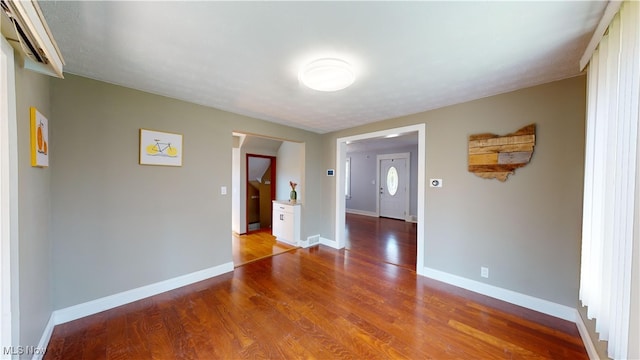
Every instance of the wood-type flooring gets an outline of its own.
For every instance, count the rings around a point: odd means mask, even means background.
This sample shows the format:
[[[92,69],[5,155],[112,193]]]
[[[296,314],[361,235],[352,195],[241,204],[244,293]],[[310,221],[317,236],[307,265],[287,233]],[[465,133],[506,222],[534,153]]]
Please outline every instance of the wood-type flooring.
[[[269,230],[261,230],[242,235],[232,234],[232,239],[233,261],[235,267],[241,266],[254,261],[286,252],[296,248],[297,247],[276,240]]]
[[[381,247],[392,249],[401,236],[388,234],[387,241],[369,237],[369,230],[357,229],[349,215],[349,249],[339,251],[321,245],[307,249],[297,249],[245,264],[229,273],[55,327],[44,359],[401,359],[588,359],[575,324],[522,308],[416,275],[409,262],[399,261],[397,266],[392,260],[405,258]],[[380,231],[391,231],[392,225],[380,225]],[[398,252],[404,248],[398,243]],[[383,224],[387,219],[377,219]]]

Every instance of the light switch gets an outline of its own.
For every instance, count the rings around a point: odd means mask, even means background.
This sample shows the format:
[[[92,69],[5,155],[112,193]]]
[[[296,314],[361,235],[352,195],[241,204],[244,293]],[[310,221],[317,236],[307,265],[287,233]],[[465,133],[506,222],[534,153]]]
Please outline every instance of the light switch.
[[[222,195],[226,195],[227,193],[227,187],[225,186],[221,186],[220,190],[220,194]]]

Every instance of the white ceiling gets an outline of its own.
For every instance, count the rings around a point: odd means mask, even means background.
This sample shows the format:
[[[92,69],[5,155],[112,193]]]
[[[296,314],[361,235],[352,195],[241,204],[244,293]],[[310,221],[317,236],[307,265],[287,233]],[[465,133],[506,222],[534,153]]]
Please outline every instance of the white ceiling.
[[[434,2],[149,2],[42,1],[40,6],[66,60],[66,72],[209,106],[274,122],[322,133],[428,110],[574,76],[579,73],[578,63],[607,2],[569,1],[535,2]],[[356,66],[357,80],[352,87],[333,93],[316,92],[298,84],[297,69],[313,57],[340,56]]]

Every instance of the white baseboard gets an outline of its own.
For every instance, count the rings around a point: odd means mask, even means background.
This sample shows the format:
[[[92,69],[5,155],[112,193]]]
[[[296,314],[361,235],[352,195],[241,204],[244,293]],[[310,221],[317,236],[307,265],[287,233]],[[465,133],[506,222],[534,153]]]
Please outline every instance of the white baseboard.
[[[576,325],[578,329],[580,336],[585,346],[589,359],[594,360],[599,360],[600,358],[597,351],[595,346],[590,336],[586,326],[578,310],[577,309],[575,313],[576,321]]]
[[[368,216],[373,217],[378,217],[378,214],[374,212],[361,210],[353,209],[345,209],[345,212],[348,213],[352,214]]]
[[[224,264],[177,277],[156,283],[133,289],[98,299],[54,311],[52,315],[55,325],[61,324],[117,307],[129,303],[197,282],[229,272],[234,270],[233,262],[229,262]]]
[[[353,209],[345,209],[345,213],[360,215],[372,217],[379,217],[379,215],[375,212],[361,210]],[[405,221],[408,222],[417,223],[417,216],[413,215],[410,215],[405,217]]]
[[[340,250],[339,249],[337,242],[333,240],[321,237],[320,238],[320,244],[331,247],[332,248]]]
[[[54,314],[52,313],[47,324],[46,325],[41,338],[37,346],[38,351],[34,352],[32,360],[41,360],[45,353],[44,348],[45,350],[48,345],[55,326],[55,321]]]
[[[569,321],[576,322],[576,309],[549,301],[516,292],[447,273],[426,267],[417,273],[418,274],[468,290],[501,300],[539,312]]]
[[[181,276],[80,304],[54,311],[49,319],[37,348],[43,349],[48,345],[54,326],[107,310],[148,297],[226,273],[234,270],[233,261],[224,264]],[[597,351],[579,314],[576,309],[541,299],[461,277],[426,267],[417,272],[421,275],[478,293],[576,323],[590,359],[598,359]],[[320,237],[318,243],[337,249],[337,243],[333,240]],[[43,355],[34,355],[33,360],[40,360]]]

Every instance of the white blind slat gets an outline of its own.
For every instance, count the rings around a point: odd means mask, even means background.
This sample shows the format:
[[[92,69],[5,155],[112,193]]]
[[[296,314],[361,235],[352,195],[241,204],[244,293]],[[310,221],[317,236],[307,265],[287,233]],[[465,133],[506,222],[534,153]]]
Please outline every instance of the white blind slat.
[[[603,36],[591,58],[588,71],[587,118],[583,215],[583,232],[580,299],[588,308],[588,317],[596,319],[596,329],[602,340],[608,340],[608,356],[617,359],[626,358],[628,353],[631,298],[632,252],[635,203],[638,180],[636,166],[637,162],[640,89],[640,3],[625,1],[609,25],[607,34]]]

